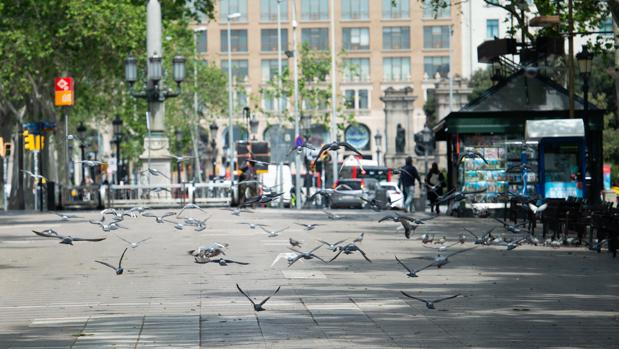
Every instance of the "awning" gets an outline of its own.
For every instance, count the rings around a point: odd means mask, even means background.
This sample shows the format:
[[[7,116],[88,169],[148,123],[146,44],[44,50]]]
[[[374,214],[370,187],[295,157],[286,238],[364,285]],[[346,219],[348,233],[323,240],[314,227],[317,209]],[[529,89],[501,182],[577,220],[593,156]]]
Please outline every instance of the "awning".
[[[584,137],[584,124],[582,119],[554,119],[550,120],[526,120],[525,132],[526,140],[539,140],[543,138],[574,137]]]

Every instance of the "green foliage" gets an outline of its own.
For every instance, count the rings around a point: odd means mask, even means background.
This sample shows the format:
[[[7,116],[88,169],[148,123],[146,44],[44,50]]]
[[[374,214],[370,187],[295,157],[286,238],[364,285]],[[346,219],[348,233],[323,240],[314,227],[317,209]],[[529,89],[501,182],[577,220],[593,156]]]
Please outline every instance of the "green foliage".
[[[510,27],[508,33],[519,38],[522,31],[529,42],[534,42],[537,36],[561,36],[565,37],[568,32],[568,10],[566,2],[553,0],[535,0],[531,3],[535,6],[529,6],[528,1],[522,0],[507,0],[503,1],[483,0],[487,6],[503,8],[512,20],[506,23]],[[610,15],[610,9],[607,1],[595,0],[574,0],[573,7],[574,32],[598,32],[600,24]],[[529,20],[536,16],[555,15],[559,14],[561,23],[558,27],[552,26],[540,29],[536,28],[532,30],[529,26]],[[591,40],[590,44],[600,50],[611,50],[613,46],[612,37],[596,36]],[[459,2],[448,0],[430,0],[430,4],[435,11],[448,5],[456,6]],[[615,0],[608,0],[615,3]]]
[[[423,107],[424,113],[425,113],[428,126],[432,128],[436,123],[437,121],[437,101],[434,94],[428,93],[428,98],[427,98]]]
[[[70,133],[74,133],[77,125],[83,121],[93,128],[109,127],[112,119],[118,114],[123,118],[125,134],[122,153],[134,159],[142,152],[142,137],[146,130],[145,119],[146,104],[128,95],[123,79],[124,58],[130,53],[137,57],[145,57],[145,0],[78,0],[18,1],[0,0],[0,50],[2,57],[0,68],[0,127],[11,128],[18,121],[19,109],[26,108],[24,121],[49,120],[62,125],[60,109],[53,106],[54,78],[58,76],[71,76],[75,78],[76,92],[76,105],[70,109]],[[212,17],[214,0],[195,0],[190,7],[187,0],[161,0],[164,22],[165,36],[172,39],[165,42],[164,61],[169,67],[172,55],[181,54],[191,58],[193,50],[192,32],[186,24],[205,13],[207,17]],[[177,113],[172,113],[171,118],[179,117]],[[144,60],[140,58],[140,65],[145,65]],[[169,86],[175,84],[167,79]]]
[[[470,80],[469,85],[472,89],[472,93],[469,95],[468,100],[470,101],[474,100],[482,95],[485,91],[493,86],[493,83],[491,79],[492,71],[490,67],[485,68],[487,69],[479,69],[473,73]]]
[[[331,57],[329,51],[320,51],[311,49],[308,44],[303,44],[299,56],[299,101],[300,115],[313,115],[312,123],[321,123],[328,126],[330,119],[332,102],[331,97],[331,87],[329,78],[331,71]],[[260,95],[276,98],[280,96],[294,96],[294,83],[291,68],[284,67],[281,78],[277,75],[264,87],[260,91]],[[336,107],[338,118],[338,127],[341,131],[349,124],[354,122],[354,115],[347,112],[341,95],[337,95]],[[293,116],[290,110],[281,111],[283,120],[276,120],[276,122],[293,122]],[[341,66],[343,52],[338,57],[340,68]],[[271,113],[259,108],[268,117]],[[280,79],[282,83],[282,89],[278,87]]]

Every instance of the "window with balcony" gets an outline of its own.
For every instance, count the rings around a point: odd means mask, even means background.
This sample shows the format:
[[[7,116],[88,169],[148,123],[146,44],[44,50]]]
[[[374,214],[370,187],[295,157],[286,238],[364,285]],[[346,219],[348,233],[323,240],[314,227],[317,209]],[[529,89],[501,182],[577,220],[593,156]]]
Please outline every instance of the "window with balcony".
[[[265,95],[263,95],[263,98],[262,103],[264,111],[271,112],[282,112],[287,110],[288,102],[287,98],[283,97],[280,97],[280,103],[279,110],[276,110],[277,105],[276,102],[277,98],[273,96]]]
[[[424,57],[424,72],[429,79],[434,79],[437,73],[444,77],[448,75],[449,69],[449,56],[431,56],[429,57]]]
[[[445,7],[440,7],[434,10],[431,0],[423,0],[423,18],[428,19],[449,18],[451,15],[451,10],[449,2],[447,2]]]
[[[395,50],[410,49],[410,27],[383,27],[383,50]]]
[[[370,43],[369,42],[369,28],[343,28],[343,41],[344,49],[351,51],[365,50],[369,50]]]
[[[277,29],[261,29],[261,50],[264,52],[277,52],[278,42],[278,33]],[[288,50],[288,33],[287,29],[281,29],[281,42],[282,52]]]
[[[199,54],[202,54],[207,52],[207,46],[208,48],[207,41],[207,31],[205,30],[198,30],[200,31],[196,31],[196,49]]]
[[[383,59],[383,73],[385,81],[409,81],[411,77],[410,57],[389,57]]]
[[[369,0],[342,0],[341,7],[341,13],[342,19],[347,20],[364,20],[369,18]]]
[[[244,82],[247,77],[248,79],[248,60],[232,60],[232,76],[235,81],[240,82]],[[226,76],[227,78],[228,72],[228,60],[221,60],[221,68]]]
[[[261,21],[268,22],[277,22],[277,0],[261,0]],[[280,3],[280,21],[288,21],[288,1],[284,1]]]
[[[382,10],[384,19],[406,19],[410,17],[410,0],[399,0],[394,4],[392,0],[382,0]]]
[[[354,110],[355,108],[355,90],[351,89],[349,89],[344,91],[344,105],[346,109],[350,110]]]
[[[301,0],[301,20],[329,20],[329,6],[328,0]]]
[[[263,59],[261,62],[262,77],[262,81],[265,82],[273,80],[278,74],[278,59]],[[282,73],[283,75],[288,68],[288,61],[282,58]]]
[[[231,52],[248,52],[247,30],[231,30],[230,40],[231,42]],[[228,52],[228,34],[227,30],[221,30],[220,34],[221,46],[221,52],[224,53]]]
[[[326,28],[308,28],[306,29],[302,29],[302,43],[305,44],[307,43],[312,50],[318,50],[327,51],[329,47],[329,30]]]
[[[450,26],[424,26],[424,49],[448,49],[450,40]]]
[[[234,21],[247,21],[247,0],[220,0],[220,17],[221,21],[227,21],[229,14],[239,13],[242,15],[237,19]]]
[[[349,58],[344,60],[344,81],[350,82],[355,81],[370,81],[370,58]]]
[[[499,36],[499,23],[498,19],[487,19],[486,22],[486,38],[488,39],[492,39],[496,37],[498,38]]]
[[[366,89],[359,89],[358,91],[357,89],[358,95],[358,109],[363,110],[368,110],[369,108],[369,91]]]

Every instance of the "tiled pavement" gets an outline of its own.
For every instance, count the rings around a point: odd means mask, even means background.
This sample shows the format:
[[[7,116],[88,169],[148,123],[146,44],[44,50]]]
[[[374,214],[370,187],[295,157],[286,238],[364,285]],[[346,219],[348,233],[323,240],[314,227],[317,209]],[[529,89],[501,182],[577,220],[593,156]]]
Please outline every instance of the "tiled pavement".
[[[619,348],[619,260],[575,247],[553,248],[525,246],[509,252],[500,247],[481,247],[453,257],[447,267],[424,270],[418,278],[408,278],[394,259],[394,254],[416,268],[429,263],[436,251],[424,248],[418,239],[406,240],[393,223],[376,223],[380,213],[365,211],[342,211],[345,220],[328,221],[322,212],[266,209],[236,217],[228,211],[209,209],[209,213],[191,212],[196,218],[212,214],[207,231],[175,230],[171,224],[158,224],[144,217],[125,220],[128,229],[105,234],[83,219],[61,224],[53,214],[0,215],[0,348],[373,348],[538,348]],[[362,247],[374,263],[367,263],[358,255],[342,255],[330,265],[314,260],[298,262],[288,269],[284,260],[270,268],[277,253],[286,252],[288,236],[303,241],[308,249],[317,245],[316,239],[331,241],[356,237],[360,231],[366,232]],[[196,265],[186,251],[214,241],[230,244],[226,258],[250,262],[248,266]],[[495,223],[489,220],[440,217],[419,228],[415,236],[427,232],[454,239],[465,224],[479,231]],[[108,236],[106,241],[68,246],[33,235],[30,230],[50,228],[76,236]],[[124,263],[127,272],[119,277],[93,259],[115,262],[126,245],[114,233],[133,241],[152,236],[143,246],[128,251]],[[237,282],[256,299],[266,297],[280,284],[282,290],[265,305],[268,310],[257,314],[235,288]],[[435,310],[427,310],[424,305],[401,295],[400,290],[426,298],[437,298],[458,293],[463,296],[437,305]],[[279,238],[267,238],[263,232],[237,223],[250,222],[269,224],[275,229],[291,226]],[[309,233],[295,225],[294,221],[325,223]],[[328,260],[334,254],[322,247],[317,254]],[[95,218],[98,212],[79,212],[85,218]]]

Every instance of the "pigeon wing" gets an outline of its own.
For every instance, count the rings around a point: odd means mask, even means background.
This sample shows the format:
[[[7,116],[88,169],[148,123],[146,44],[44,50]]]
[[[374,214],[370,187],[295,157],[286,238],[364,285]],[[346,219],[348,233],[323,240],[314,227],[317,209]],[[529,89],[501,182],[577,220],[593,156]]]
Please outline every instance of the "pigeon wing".
[[[98,238],[78,238],[76,237],[71,239],[73,239],[73,241],[80,241],[93,242],[97,242],[102,241],[106,239],[106,237]]]
[[[252,304],[253,305],[255,306],[256,305],[254,301],[242,290],[238,284],[236,284],[237,289],[241,292],[240,293],[244,295]]]
[[[476,239],[479,239],[479,237],[474,233],[470,230],[466,228],[462,228]]]
[[[349,150],[357,154],[362,157],[363,157],[363,154],[353,146],[350,143],[346,142],[340,142],[339,145],[344,147]]]
[[[272,295],[266,298],[260,303],[259,302],[259,306],[263,306],[271,297],[278,293],[281,287],[282,286],[279,286]]]
[[[94,261],[110,268],[114,270],[116,270],[116,267],[108,263],[103,261],[96,260]]]
[[[408,271],[408,272],[413,273],[413,271],[405,264],[401,261],[399,260],[397,256],[395,256],[396,261]]]
[[[115,234],[116,237],[127,243],[131,245],[132,243],[131,241],[127,240],[120,236]]]
[[[359,248],[357,248],[358,250],[364,258],[365,259],[369,262],[372,263],[372,262],[367,256],[365,252]]]
[[[423,299],[415,297],[406,293],[407,292],[401,291],[402,294],[407,297],[424,303],[427,303],[427,301]]]
[[[128,248],[125,248],[125,249],[122,254],[119,260],[119,264],[118,267],[121,268],[122,266],[122,261],[124,257],[125,253],[126,253]]]
[[[320,245],[311,250],[308,252],[311,254],[316,251],[322,247],[322,245]]]
[[[329,263],[336,259],[342,252],[342,250],[340,250],[330,261],[329,259]]]
[[[459,294],[457,294],[452,296],[441,298],[442,299],[433,300],[432,303],[437,303],[447,300],[455,298],[461,295]]]
[[[58,235],[47,233],[41,232],[33,230],[31,231],[37,235],[44,237],[53,238],[63,239],[66,238],[60,235]]]
[[[460,250],[447,255],[446,257],[448,258],[455,255],[466,252],[473,249],[477,248],[479,246],[475,246],[470,248]]]

